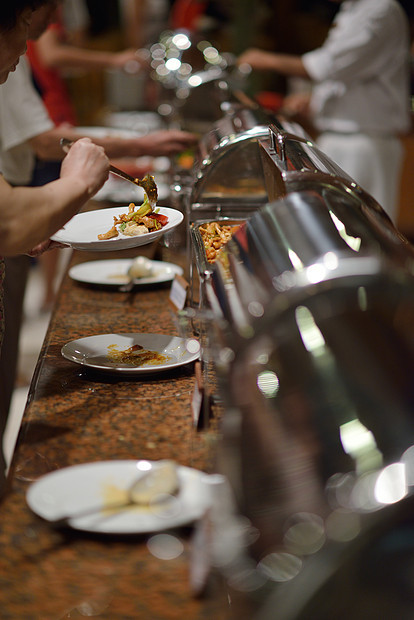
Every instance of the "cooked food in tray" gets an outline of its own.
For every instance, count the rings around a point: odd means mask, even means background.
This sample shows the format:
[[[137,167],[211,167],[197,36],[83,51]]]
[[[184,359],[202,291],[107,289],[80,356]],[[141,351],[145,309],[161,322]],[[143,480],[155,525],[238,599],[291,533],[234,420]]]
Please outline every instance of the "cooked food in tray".
[[[203,241],[208,262],[214,263],[221,248],[226,244],[242,223],[236,224],[224,224],[216,221],[212,221],[199,226],[199,231]]]

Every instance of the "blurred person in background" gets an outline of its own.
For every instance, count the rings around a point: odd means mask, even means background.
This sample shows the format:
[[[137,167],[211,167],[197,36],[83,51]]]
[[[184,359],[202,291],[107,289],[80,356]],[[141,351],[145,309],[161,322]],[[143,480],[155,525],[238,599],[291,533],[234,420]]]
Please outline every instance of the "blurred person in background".
[[[239,64],[246,63],[254,69],[275,71],[283,75],[312,80],[312,89],[309,95],[287,98],[284,107],[291,111],[309,115],[317,133],[317,145],[360,185],[378,201],[395,223],[397,215],[399,189],[403,158],[403,148],[400,137],[411,129],[409,101],[409,30],[407,17],[397,0],[331,0],[340,5],[325,41],[319,48],[299,56],[249,49],[238,57]]]
[[[24,56],[6,84],[0,86],[0,169],[8,182],[16,186],[41,186],[59,177],[61,162],[64,156],[60,143],[62,136],[74,142],[82,136],[70,123],[55,126],[32,82],[30,68]],[[14,388],[18,358],[18,344],[22,317],[24,296],[30,264],[29,256],[7,256],[6,261],[6,275],[4,285],[4,299],[7,315],[3,348],[0,358],[0,417],[7,417]],[[144,155],[171,155],[184,150],[196,140],[192,133],[164,129],[141,137],[127,138],[112,136],[100,138],[93,137],[93,141],[103,147],[110,158],[137,157]],[[27,36],[37,38],[54,18],[58,3],[54,0],[37,0],[40,5],[33,15]],[[46,263],[50,269],[50,279],[54,278],[57,256],[57,250],[41,256],[54,255],[52,260]],[[46,290],[46,299],[51,303],[54,290],[49,281],[50,291]],[[56,160],[51,165],[47,164],[51,160]]]
[[[160,35],[168,26],[169,9],[170,5],[169,0],[119,0],[119,8],[121,20],[121,26],[123,30],[126,42],[129,46],[137,48],[143,48],[157,41]]]
[[[108,177],[109,162],[102,148],[95,145],[88,139],[81,139],[74,147],[65,159],[61,171],[60,177],[52,183],[38,188],[13,187],[0,174],[0,257],[16,255],[26,253],[35,255],[46,250],[50,245],[50,237],[80,210],[83,204],[97,192]],[[38,0],[8,0],[7,5],[0,10],[0,84],[4,84],[10,73],[15,72],[21,55],[25,52],[33,11],[39,4]],[[0,258],[0,347],[1,349],[5,322],[3,303],[4,258]],[[4,492],[5,480],[5,462],[1,445],[0,450],[0,491]],[[0,436],[2,439],[7,419],[0,410]]]

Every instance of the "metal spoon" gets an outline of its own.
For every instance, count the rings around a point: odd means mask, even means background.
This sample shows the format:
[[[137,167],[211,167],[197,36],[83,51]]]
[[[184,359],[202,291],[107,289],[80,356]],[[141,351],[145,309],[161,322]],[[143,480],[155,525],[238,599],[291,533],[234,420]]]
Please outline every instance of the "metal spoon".
[[[152,502],[157,501],[162,498],[164,500],[176,494],[179,488],[179,482],[176,465],[173,461],[167,460],[157,462],[156,466],[144,473],[126,489],[126,501],[118,502],[111,504],[102,504],[99,506],[94,506],[78,512],[55,518],[47,518],[47,521],[56,528],[70,526],[72,520],[92,515],[96,513],[101,513],[104,517],[106,512],[119,511],[133,505],[149,506]]]
[[[152,208],[157,205],[158,195],[158,189],[154,177],[148,174],[142,179],[137,178],[132,176],[111,164],[110,167],[110,172],[130,182],[143,188],[148,198],[148,200]],[[66,138],[61,138],[60,143],[63,151],[67,153],[74,142]]]

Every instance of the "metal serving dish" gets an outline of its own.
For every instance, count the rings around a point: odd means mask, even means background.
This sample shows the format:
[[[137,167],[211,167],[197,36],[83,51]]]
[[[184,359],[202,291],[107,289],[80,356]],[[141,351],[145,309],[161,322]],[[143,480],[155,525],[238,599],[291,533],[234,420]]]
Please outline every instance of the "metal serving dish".
[[[202,293],[202,301],[213,307],[217,317],[224,320],[228,326],[230,340],[249,331],[251,323],[258,315],[262,316],[275,297],[288,290],[295,274],[312,273],[316,281],[325,277],[345,258],[352,260],[357,268],[359,258],[367,256],[377,256],[412,274],[414,269],[414,247],[397,231],[383,211],[370,208],[361,199],[359,194],[335,185],[327,179],[325,183],[316,183],[313,188],[291,193],[282,199],[266,205],[252,215],[231,238],[213,265],[208,263],[197,230],[197,225],[192,227],[193,248],[202,284],[207,290]]]
[[[294,170],[302,172],[304,168],[303,160],[310,159],[302,155],[302,144],[306,143],[309,139],[298,124],[285,121],[274,117],[258,106],[238,103],[227,103],[223,108],[225,114],[200,141],[189,202],[191,212],[214,207],[219,208],[221,214],[230,216],[228,210],[245,207],[247,212],[251,212],[252,206],[260,206],[269,201],[268,186],[273,190],[274,184],[269,181],[270,177],[281,176],[283,171],[279,172],[272,162],[272,171],[268,172],[269,166],[265,167],[262,150],[271,147],[270,127],[280,135],[292,136],[290,143],[290,152],[295,148]],[[285,178],[277,197],[284,195],[288,190],[286,186],[292,171],[292,162]],[[336,173],[339,169],[331,167],[329,172]],[[290,155],[291,163],[294,157]],[[271,195],[272,200],[277,196]]]
[[[212,265],[208,263],[194,222],[190,231],[203,288],[201,296],[207,356],[215,362],[217,385],[224,406],[217,469],[229,479],[236,503],[218,501],[211,515],[213,562],[227,579],[235,618],[262,620],[319,620],[385,617],[413,618],[414,611],[410,584],[414,470],[414,248],[396,229],[379,204],[305,137],[291,132],[276,124],[258,141],[269,202],[245,213],[246,219]],[[219,168],[222,153],[212,163]],[[226,212],[224,208],[219,212],[220,222]],[[211,171],[202,170],[207,180]]]
[[[230,216],[227,212],[236,206],[240,211],[245,205],[247,210],[265,204],[267,197],[259,145],[259,139],[268,135],[268,118],[258,110],[248,108],[240,104],[227,103],[223,107],[223,114],[221,119],[212,125],[200,140],[191,177],[187,178],[188,196],[187,211],[190,219],[205,218],[216,211]],[[199,215],[198,211],[205,211],[204,215]]]
[[[409,540],[412,532],[414,468],[414,248],[395,228],[380,206],[348,177],[335,169],[311,170],[320,155],[309,143],[309,164],[301,170],[289,169],[289,147],[297,139],[289,137],[283,156],[273,147],[265,154],[288,193],[253,213],[225,246],[217,261],[204,274],[204,301],[211,314],[208,356],[216,361],[217,385],[224,406],[217,469],[229,479],[236,506],[212,514],[215,560],[228,582],[235,617],[262,620],[281,620],[373,618],[387,610],[385,617],[411,618],[414,610],[407,582],[411,567]]]

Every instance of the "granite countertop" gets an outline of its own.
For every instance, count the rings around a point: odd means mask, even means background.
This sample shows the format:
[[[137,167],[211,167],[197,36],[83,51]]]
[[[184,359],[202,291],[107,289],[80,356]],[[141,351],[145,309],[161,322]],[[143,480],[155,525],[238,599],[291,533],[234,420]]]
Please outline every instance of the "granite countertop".
[[[148,544],[151,534],[126,536],[90,534],[68,529],[56,530],[31,512],[24,498],[29,485],[42,474],[71,465],[94,461],[121,459],[173,459],[184,465],[212,472],[214,456],[212,448],[216,435],[215,430],[197,431],[192,423],[191,404],[194,387],[194,369],[192,364],[166,372],[135,378],[92,372],[63,358],[60,349],[68,341],[88,335],[119,332],[149,332],[178,335],[177,326],[168,303],[170,285],[139,288],[130,293],[79,284],[65,276],[34,375],[9,478],[9,489],[3,501],[0,516],[0,606],[2,619],[47,620],[91,616],[115,620],[141,619],[208,618],[227,618],[228,601],[218,579],[212,579],[208,595],[201,598],[193,596],[189,583],[189,567],[193,529],[189,526],[168,532],[183,543],[183,552],[173,560],[161,560],[152,553]],[[87,259],[83,253],[74,253],[72,263]],[[120,258],[112,254],[106,258]]]

